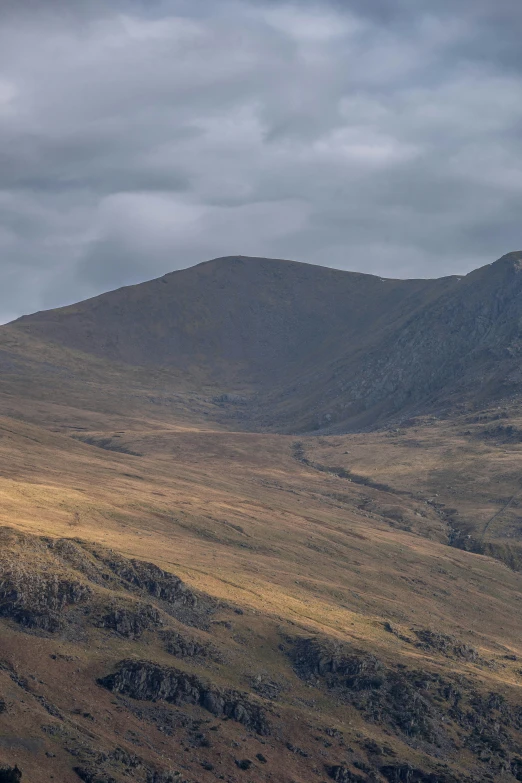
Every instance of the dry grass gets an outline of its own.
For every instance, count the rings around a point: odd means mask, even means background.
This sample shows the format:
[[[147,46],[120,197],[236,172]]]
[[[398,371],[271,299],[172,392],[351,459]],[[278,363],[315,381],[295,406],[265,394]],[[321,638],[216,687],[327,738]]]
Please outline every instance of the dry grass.
[[[227,431],[208,394],[194,393],[187,379],[175,400],[165,407],[147,399],[145,380],[138,370],[115,370],[108,382],[101,359],[86,366],[81,358],[56,348],[44,360],[71,368],[72,376],[61,381],[41,374],[42,388],[23,388],[20,374],[8,378],[0,398],[0,523],[26,533],[99,542],[127,556],[148,560],[182,577],[191,586],[245,609],[244,617],[233,616],[234,633],[247,641],[242,646],[225,630],[216,627],[214,634],[231,652],[230,664],[212,673],[219,682],[246,687],[248,672],[267,671],[274,677],[290,678],[292,693],[278,710],[295,743],[316,751],[313,741],[299,736],[325,725],[341,727],[350,741],[358,732],[384,740],[380,727],[366,725],[358,713],[301,684],[278,649],[281,633],[319,632],[375,653],[380,659],[470,677],[482,691],[505,691],[520,700],[520,663],[503,656],[522,656],[520,625],[522,576],[501,561],[448,546],[448,519],[440,510],[456,509],[452,517],[478,539],[490,518],[500,511],[485,541],[510,546],[518,523],[516,502],[502,510],[520,490],[520,445],[481,438],[480,423],[468,423],[465,415],[452,421],[422,420],[401,431],[301,439],[308,465],[296,459],[295,436]],[[93,679],[126,655],[168,660],[152,640],[139,645],[93,633],[82,642],[22,634],[3,620],[0,659],[26,677],[33,674],[42,684],[38,691],[70,716],[74,709],[97,713],[96,727],[73,716],[99,748],[129,742],[129,731],[134,731],[151,759],[188,757],[164,735],[114,708],[109,694],[92,687]],[[73,783],[70,758],[59,749],[56,759],[41,754],[55,747],[40,727],[53,722],[40,703],[34,704],[0,669],[0,694],[11,703],[6,738],[0,740],[0,760],[20,759],[31,783],[54,778]],[[476,648],[487,666],[429,655],[403,640],[413,629],[427,628],[451,634]],[[276,745],[270,750],[277,781],[309,781],[309,761],[285,754]],[[240,743],[242,756],[254,756],[261,748],[236,727],[226,725],[223,752],[231,781],[236,771],[231,742]],[[78,434],[141,454],[136,456],[80,442]],[[417,761],[420,751],[395,743],[399,755]],[[356,480],[334,474],[328,467],[353,472]],[[211,781],[212,775],[200,769],[192,779]],[[338,761],[344,751],[335,744],[329,760]],[[398,636],[384,630],[387,620],[398,630]],[[258,769],[250,779],[267,780]],[[58,652],[73,659],[49,659]],[[517,423],[516,411],[509,411],[510,421]]]

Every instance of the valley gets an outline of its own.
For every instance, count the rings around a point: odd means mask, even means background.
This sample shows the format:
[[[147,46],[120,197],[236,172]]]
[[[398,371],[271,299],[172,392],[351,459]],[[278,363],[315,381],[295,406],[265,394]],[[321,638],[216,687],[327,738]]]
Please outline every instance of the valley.
[[[28,317],[0,328],[0,764],[22,768],[22,781],[192,783],[253,781],[367,783],[462,783],[522,780],[522,401],[518,389],[519,253],[467,276],[436,281],[389,281],[287,262],[238,258],[220,260],[58,311]]]

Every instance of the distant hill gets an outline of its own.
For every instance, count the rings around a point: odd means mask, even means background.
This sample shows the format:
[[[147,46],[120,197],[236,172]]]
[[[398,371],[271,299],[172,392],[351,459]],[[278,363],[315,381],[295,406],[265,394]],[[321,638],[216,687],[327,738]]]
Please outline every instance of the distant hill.
[[[393,280],[288,261],[239,257],[219,258],[140,285],[123,288],[72,306],[26,316],[6,328],[50,344],[62,346],[113,363],[185,373],[197,372],[209,383],[219,384],[226,407],[242,401],[241,416],[245,428],[308,431],[322,429],[337,431],[367,427],[395,415],[413,413],[466,400],[470,393],[486,400],[514,392],[520,379],[522,255],[519,251],[463,277],[454,276],[433,280]]]

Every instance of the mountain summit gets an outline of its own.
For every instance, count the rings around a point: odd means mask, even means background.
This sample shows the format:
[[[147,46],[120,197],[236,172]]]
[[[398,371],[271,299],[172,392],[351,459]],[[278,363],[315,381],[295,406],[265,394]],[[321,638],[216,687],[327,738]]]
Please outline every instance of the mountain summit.
[[[117,363],[186,373],[196,366],[208,381],[218,383],[231,397],[241,395],[254,401],[248,417],[251,426],[269,426],[285,430],[346,429],[369,426],[390,416],[412,413],[463,401],[472,393],[488,400],[514,393],[520,380],[519,357],[522,344],[522,252],[514,252],[467,275],[430,280],[395,280],[288,261],[237,256],[216,259],[139,285],[123,288],[74,305],[23,317],[8,327],[33,338]]]

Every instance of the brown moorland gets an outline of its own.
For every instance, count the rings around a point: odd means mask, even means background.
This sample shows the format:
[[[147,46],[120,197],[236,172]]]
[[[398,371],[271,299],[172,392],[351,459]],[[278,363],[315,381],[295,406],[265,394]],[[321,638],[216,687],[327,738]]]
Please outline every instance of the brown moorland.
[[[460,280],[391,281],[284,262],[235,258],[212,263],[147,284],[0,328],[0,511],[0,764],[22,769],[22,781],[108,782],[314,781],[442,782],[522,779],[522,679],[521,590],[522,416],[516,381],[518,253]],[[433,319],[447,344],[446,360],[434,343]],[[383,363],[391,341],[397,344],[393,374]]]

